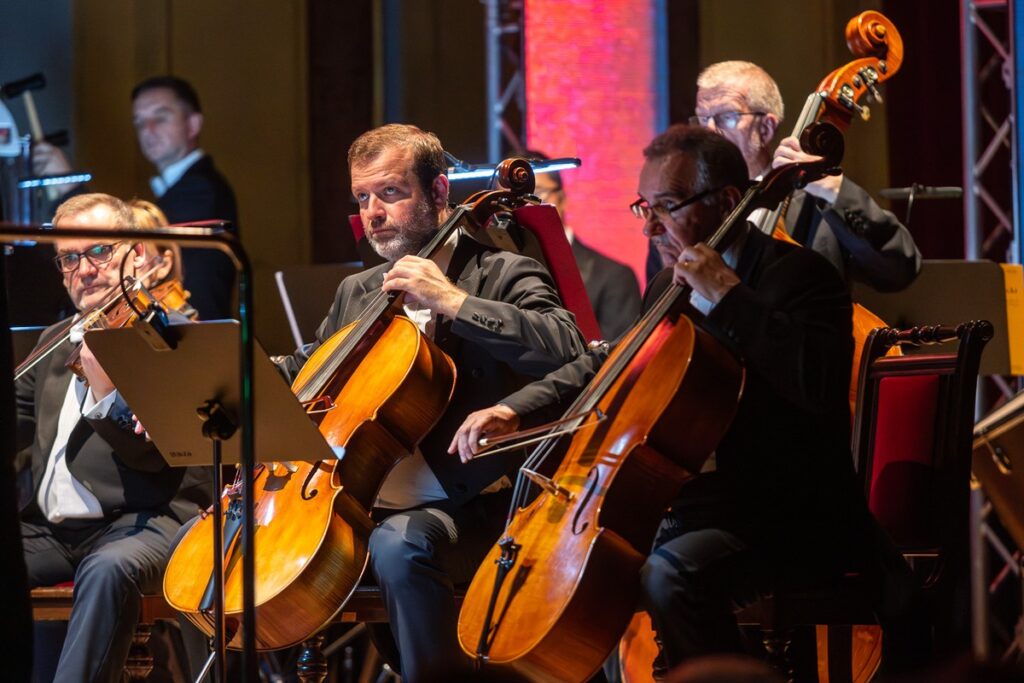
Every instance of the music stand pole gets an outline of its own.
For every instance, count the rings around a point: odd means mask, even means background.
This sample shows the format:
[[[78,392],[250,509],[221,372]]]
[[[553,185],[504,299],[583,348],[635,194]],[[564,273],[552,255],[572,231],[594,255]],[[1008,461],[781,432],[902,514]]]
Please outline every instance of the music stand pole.
[[[223,489],[222,472],[222,441],[230,438],[236,430],[236,426],[217,400],[209,400],[196,411],[203,423],[203,435],[211,441],[213,465],[213,513],[214,517],[213,530],[213,579],[214,631],[212,658],[214,667],[214,680],[218,683],[226,683],[226,649],[224,593],[223,507],[222,502]],[[210,668],[209,661],[195,683],[200,683]]]

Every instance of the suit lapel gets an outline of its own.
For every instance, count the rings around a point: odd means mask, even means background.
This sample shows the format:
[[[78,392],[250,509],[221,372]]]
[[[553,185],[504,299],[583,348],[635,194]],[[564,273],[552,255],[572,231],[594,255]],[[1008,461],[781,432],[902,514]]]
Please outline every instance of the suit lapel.
[[[483,272],[479,266],[480,250],[474,247],[477,243],[466,235],[460,235],[447,270],[446,274],[458,287],[472,296],[478,296],[483,286]],[[451,333],[452,319],[442,315],[438,315],[435,324],[435,329],[433,341],[450,356],[455,356],[461,345],[461,338]]]
[[[753,275],[758,269],[765,250],[773,238],[767,236],[755,229],[751,229],[748,233],[745,244],[735,270],[741,281],[749,284]]]
[[[41,382],[41,387],[37,390],[38,410],[37,434],[43,458],[48,458],[56,436],[59,420],[68,387],[74,376],[63,367],[65,361],[72,348],[72,344],[64,343],[44,361],[37,377],[37,382]]]

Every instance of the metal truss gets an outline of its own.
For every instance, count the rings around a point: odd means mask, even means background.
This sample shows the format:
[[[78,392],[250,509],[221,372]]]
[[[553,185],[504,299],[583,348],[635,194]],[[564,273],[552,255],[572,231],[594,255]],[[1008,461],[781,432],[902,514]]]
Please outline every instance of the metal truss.
[[[965,256],[969,259],[987,259],[1019,263],[1018,176],[1014,148],[1018,144],[1014,120],[1016,104],[1016,72],[1013,47],[1013,3],[1002,0],[961,0],[962,89],[963,93],[963,171],[965,227]]]
[[[525,54],[523,48],[524,22],[524,0],[481,0],[485,7],[487,145],[487,162],[498,163],[508,151],[519,152],[525,150],[525,121],[526,103]]]
[[[971,507],[972,638],[975,658],[985,661],[997,659],[1002,662],[1017,663],[1024,660],[1024,554],[1003,530],[990,502],[985,497],[980,483],[972,480]]]
[[[1019,8],[1020,0],[961,0],[964,222],[966,258],[1022,263],[1021,217],[1022,186],[1019,164],[1024,146],[1016,123],[1024,109],[1021,99],[1024,95],[1024,49],[1024,9]],[[979,481],[972,481],[970,544],[971,555],[972,641],[975,657],[980,660],[1019,661],[1024,655],[1024,556],[1002,527]],[[1016,384],[995,376],[998,391],[1007,399],[1015,393]]]

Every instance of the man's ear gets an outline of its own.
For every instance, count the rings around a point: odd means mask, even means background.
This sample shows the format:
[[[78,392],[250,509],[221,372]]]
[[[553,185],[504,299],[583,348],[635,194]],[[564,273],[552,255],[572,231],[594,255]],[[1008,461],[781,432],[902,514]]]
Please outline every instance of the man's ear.
[[[147,245],[141,242],[137,242],[132,245],[133,258],[132,259],[133,264],[136,269],[141,269],[146,261],[146,253]]]
[[[776,115],[767,112],[764,116],[760,117],[759,130],[762,140],[767,145],[773,141],[781,121]]]
[[[720,206],[723,218],[733,211],[738,204],[742,197],[742,193],[739,188],[732,186],[728,186],[721,191],[720,196]]]
[[[447,208],[450,185],[449,180],[446,175],[440,174],[434,180],[431,186],[431,199],[439,212]]]
[[[203,124],[203,115],[198,112],[193,112],[188,114],[186,119],[188,139],[193,142],[197,140]]]

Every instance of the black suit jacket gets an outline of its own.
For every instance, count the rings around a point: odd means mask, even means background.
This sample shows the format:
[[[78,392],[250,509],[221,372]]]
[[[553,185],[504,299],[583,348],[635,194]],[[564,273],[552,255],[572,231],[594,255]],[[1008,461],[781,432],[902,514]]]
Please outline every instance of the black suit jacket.
[[[458,506],[520,464],[522,454],[514,452],[486,457],[462,465],[458,457],[445,452],[455,432],[469,412],[493,405],[498,399],[528,382],[574,359],[586,346],[571,313],[562,307],[548,272],[538,262],[523,256],[484,247],[467,236],[460,237],[448,269],[448,276],[469,295],[454,319],[438,316],[432,340],[455,361],[457,376],[454,394],[441,420],[420,445],[423,456],[447,494],[450,506]],[[316,341],[283,361],[285,373],[292,379],[308,357],[326,339],[357,318],[372,298],[379,293],[389,263],[343,279],[327,316],[318,330]]]
[[[767,556],[786,564],[812,554],[807,567],[834,573],[850,566],[854,557],[864,557],[871,522],[853,470],[849,444],[849,413],[847,396],[852,350],[850,297],[840,276],[823,257],[807,249],[778,241],[751,230],[735,268],[743,283],[733,288],[699,323],[741,356],[748,375],[736,417],[716,451],[717,471],[699,476],[684,487],[684,498],[714,503],[711,518],[693,520],[692,525],[729,528]],[[563,411],[600,368],[610,352],[601,348],[589,351],[574,362],[502,400],[521,415],[556,407]],[[654,302],[671,282],[671,270],[663,270],[650,285],[645,302]]]
[[[198,506],[207,506],[210,499],[209,476],[199,468],[170,468],[153,443],[134,433],[130,410],[120,397],[105,419],[81,418],[71,432],[65,456],[69,472],[98,498],[106,522],[122,513],[150,510],[173,513],[181,522],[194,515]],[[37,495],[57,433],[59,417],[70,381],[78,381],[64,365],[73,345],[66,342],[16,382],[17,424],[17,442],[23,464],[31,474],[31,482],[22,493],[22,516],[38,517],[42,514],[37,503]],[[66,324],[60,323],[44,331],[41,341]],[[190,476],[182,487],[187,469]]]
[[[844,176],[835,204],[828,204],[811,196],[802,190],[794,192],[786,214],[786,230],[799,242],[824,255],[843,275],[847,281],[856,280],[866,283],[880,291],[898,291],[909,285],[920,270],[921,256],[909,231],[892,213],[881,208],[866,191]]]
[[[821,254],[835,266],[847,283],[856,280],[867,284],[880,291],[898,291],[909,285],[920,271],[921,256],[909,231],[892,213],[881,208],[866,191],[844,176],[835,204],[828,204],[811,196],[801,189],[793,193],[785,215],[785,229],[798,242]],[[648,280],[652,279],[662,267],[659,253],[650,244],[646,266]]]
[[[211,157],[205,154],[189,168],[156,202],[171,223],[207,220],[227,220],[234,230],[238,230],[237,211],[234,193],[226,179],[215,167]],[[235,278],[235,270],[230,258],[218,251],[209,249],[185,248],[182,252],[186,287],[191,293],[190,301],[203,320],[234,318],[233,298]]]
[[[628,266],[603,255],[574,238],[571,244],[573,253],[601,331],[602,337],[607,340],[613,340],[629,329],[641,312],[641,295],[635,274]]]

